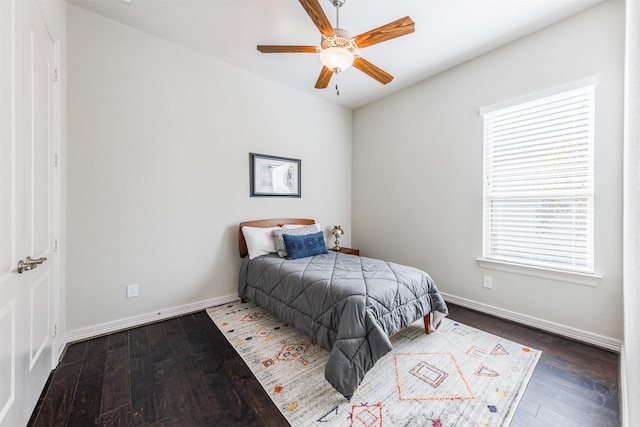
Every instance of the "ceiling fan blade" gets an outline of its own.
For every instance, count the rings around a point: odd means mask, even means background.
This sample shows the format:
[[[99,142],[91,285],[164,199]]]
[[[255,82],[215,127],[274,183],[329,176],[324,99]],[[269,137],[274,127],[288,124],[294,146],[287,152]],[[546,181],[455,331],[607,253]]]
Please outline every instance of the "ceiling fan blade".
[[[322,35],[326,37],[330,37],[335,35],[334,30],[330,22],[326,16],[318,0],[299,0],[301,4],[316,26]]]
[[[294,46],[272,45],[258,45],[257,50],[263,53],[317,53],[319,50],[319,48],[314,46]]]
[[[325,66],[323,66],[319,76],[315,85],[316,90],[317,89],[323,89],[327,87],[331,78],[333,74],[333,73],[330,69]]]
[[[394,77],[390,74],[383,70],[366,60],[360,57],[356,57],[353,62],[353,66],[376,80],[382,84],[385,85],[391,82]]]
[[[359,48],[363,48],[369,46],[414,32],[415,28],[415,22],[408,16],[397,20],[354,37],[353,38]]]

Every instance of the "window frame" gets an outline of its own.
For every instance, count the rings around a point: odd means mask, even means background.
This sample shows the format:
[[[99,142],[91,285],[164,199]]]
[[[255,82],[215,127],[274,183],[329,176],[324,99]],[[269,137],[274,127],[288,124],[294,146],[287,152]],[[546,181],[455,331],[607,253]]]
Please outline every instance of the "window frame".
[[[582,269],[558,268],[541,265],[522,263],[509,259],[502,259],[488,255],[488,223],[485,218],[486,194],[485,178],[487,174],[485,160],[487,148],[487,140],[483,132],[483,183],[482,204],[483,208],[482,229],[482,256],[476,259],[480,267],[560,281],[581,284],[589,286],[597,286],[603,278],[595,273],[595,225],[594,221],[595,211],[595,181],[592,188],[592,193],[588,196],[591,200],[591,231],[586,246],[591,252],[591,269]],[[593,106],[594,112],[596,102],[595,89],[597,85],[597,77],[586,78],[527,95],[481,108],[478,112],[483,119],[483,128],[486,132],[486,114],[508,109],[554,96],[584,88],[593,87]],[[595,112],[590,125],[593,133],[591,138],[595,140]],[[590,164],[591,170],[590,174],[594,182],[595,163],[593,160]],[[595,155],[595,142],[590,143],[591,157]]]

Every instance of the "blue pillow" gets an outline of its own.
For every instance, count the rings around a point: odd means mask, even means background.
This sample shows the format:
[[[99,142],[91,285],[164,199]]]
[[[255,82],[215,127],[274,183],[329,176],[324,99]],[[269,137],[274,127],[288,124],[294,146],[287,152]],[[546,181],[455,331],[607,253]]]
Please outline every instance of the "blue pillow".
[[[287,256],[289,260],[307,257],[320,254],[326,254],[328,253],[323,232],[313,233],[314,234],[299,235],[283,234],[282,236],[284,240]]]

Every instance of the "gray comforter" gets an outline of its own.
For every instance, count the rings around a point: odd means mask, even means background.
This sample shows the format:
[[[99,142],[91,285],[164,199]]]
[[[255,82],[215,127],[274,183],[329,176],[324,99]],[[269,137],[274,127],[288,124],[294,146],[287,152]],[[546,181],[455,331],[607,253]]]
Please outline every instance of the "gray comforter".
[[[369,369],[392,348],[389,336],[432,311],[435,315],[433,323],[435,328],[448,310],[434,283],[426,273],[418,269],[388,262],[329,251],[329,254],[291,260],[287,260],[274,254],[258,257],[251,260],[247,257],[243,259],[239,275],[239,296],[256,303],[306,334],[323,348],[331,352],[325,371],[325,379],[349,400]]]

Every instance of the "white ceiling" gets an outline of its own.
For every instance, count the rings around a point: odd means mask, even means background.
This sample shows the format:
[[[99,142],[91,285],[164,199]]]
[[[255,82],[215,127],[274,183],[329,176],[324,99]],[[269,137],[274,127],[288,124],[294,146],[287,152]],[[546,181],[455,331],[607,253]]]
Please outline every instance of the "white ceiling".
[[[320,46],[320,33],[297,0],[131,0],[67,0],[72,4],[144,31],[312,95],[349,108],[356,108],[406,87],[435,74],[593,6],[603,0],[348,0],[340,10],[340,25],[354,36],[408,15],[416,22],[414,33],[359,50],[358,54],[395,77],[391,83],[382,85],[353,67],[337,76],[341,95],[336,96],[334,75],[327,89],[313,89],[322,67],[318,55],[305,53],[264,54],[255,50],[258,44]],[[335,26],[335,10],[330,0],[319,0],[329,20]]]

